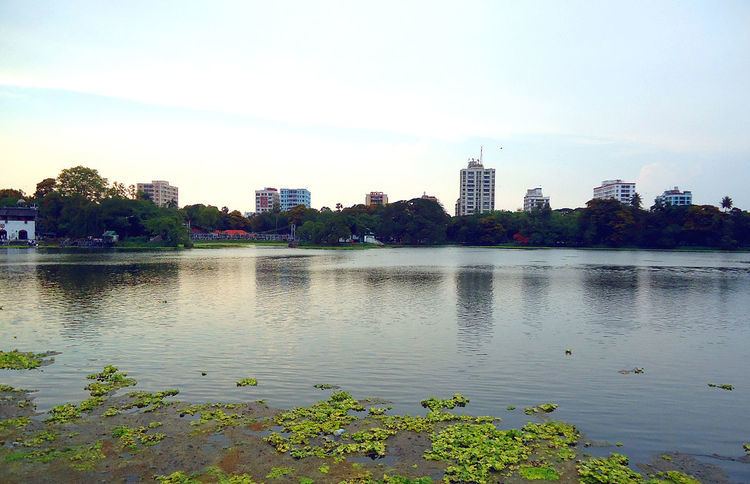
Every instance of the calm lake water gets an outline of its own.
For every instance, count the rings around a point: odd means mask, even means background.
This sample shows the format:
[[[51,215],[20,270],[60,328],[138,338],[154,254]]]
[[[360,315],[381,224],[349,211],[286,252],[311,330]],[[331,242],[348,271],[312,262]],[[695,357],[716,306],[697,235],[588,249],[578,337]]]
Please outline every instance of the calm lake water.
[[[313,383],[337,383],[357,397],[377,396],[393,401],[395,412],[422,413],[419,401],[429,395],[446,396],[460,391],[472,400],[466,412],[502,416],[504,426],[519,426],[528,419],[521,408],[549,401],[561,405],[553,416],[576,424],[591,441],[623,442],[623,448],[590,448],[592,453],[624,452],[640,463],[663,451],[734,457],[743,456],[742,443],[750,441],[750,254],[649,252],[643,251],[513,250],[454,248],[335,251],[251,247],[246,248],[157,253],[54,254],[12,250],[0,253],[0,347],[61,352],[53,365],[26,372],[0,371],[0,382],[36,390],[39,409],[86,397],[84,376],[112,363],[136,378],[142,390],[179,388],[184,401],[233,401],[265,399],[273,406],[284,407],[310,403],[325,396]],[[750,482],[750,465],[707,457],[701,459],[722,466],[734,480]],[[249,376],[259,379],[258,388],[236,388],[235,380]],[[734,384],[734,392],[708,388],[708,382]],[[618,370],[645,367],[645,374],[620,374]]]

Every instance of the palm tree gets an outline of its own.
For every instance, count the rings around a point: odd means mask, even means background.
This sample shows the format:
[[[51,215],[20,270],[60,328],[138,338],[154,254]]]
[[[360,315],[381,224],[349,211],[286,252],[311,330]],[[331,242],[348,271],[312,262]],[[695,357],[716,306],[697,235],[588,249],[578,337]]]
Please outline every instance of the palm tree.
[[[733,204],[732,198],[728,196],[724,196],[721,202],[721,207],[726,211],[730,210],[732,208]]]
[[[638,210],[642,209],[642,199],[640,195],[636,192],[632,197],[631,202],[631,206]]]

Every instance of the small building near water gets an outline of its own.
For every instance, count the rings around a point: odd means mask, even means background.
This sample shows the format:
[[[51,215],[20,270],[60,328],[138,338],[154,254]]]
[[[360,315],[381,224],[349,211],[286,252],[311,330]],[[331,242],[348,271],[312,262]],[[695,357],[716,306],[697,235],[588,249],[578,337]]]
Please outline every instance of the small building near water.
[[[0,209],[0,241],[32,241],[36,239],[35,225],[37,214],[37,209],[33,207],[5,207]]]

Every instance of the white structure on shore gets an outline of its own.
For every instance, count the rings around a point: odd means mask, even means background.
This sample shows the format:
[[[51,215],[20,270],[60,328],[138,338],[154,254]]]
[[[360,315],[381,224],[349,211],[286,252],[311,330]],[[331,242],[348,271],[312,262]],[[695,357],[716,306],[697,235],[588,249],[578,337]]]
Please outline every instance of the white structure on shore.
[[[692,191],[680,191],[676,185],[672,190],[668,190],[664,191],[662,195],[655,197],[662,203],[666,205],[677,206],[687,206],[692,205]]]
[[[636,191],[636,184],[633,182],[625,182],[619,178],[614,180],[603,180],[601,186],[593,188],[593,199],[614,199],[619,201],[624,204],[630,204],[633,196]]]
[[[170,185],[168,181],[160,180],[154,180],[150,183],[137,183],[137,191],[141,192],[148,196],[150,200],[160,207],[164,207],[172,202],[175,207],[179,207],[178,200],[178,187]]]
[[[486,213],[494,210],[495,200],[495,168],[489,168],[485,169],[483,165],[482,152],[480,148],[480,155],[479,159],[469,158],[468,167],[460,170],[460,191],[459,198],[456,203],[455,210],[456,216],[471,215],[478,213]]]
[[[32,241],[36,239],[35,224],[37,213],[37,209],[32,207],[8,207],[6,208],[0,208],[0,241]]]
[[[527,212],[531,212],[535,207],[540,209],[549,204],[550,200],[550,196],[544,196],[541,187],[536,187],[538,188],[528,189],[523,201],[523,209]]]

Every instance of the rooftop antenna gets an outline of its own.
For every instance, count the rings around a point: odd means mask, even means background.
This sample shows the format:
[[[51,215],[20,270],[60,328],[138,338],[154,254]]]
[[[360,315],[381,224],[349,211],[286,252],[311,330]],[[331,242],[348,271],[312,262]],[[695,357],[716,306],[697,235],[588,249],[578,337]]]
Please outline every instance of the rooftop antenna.
[[[480,158],[479,160],[481,165],[483,158],[483,147],[484,146],[480,145]]]

